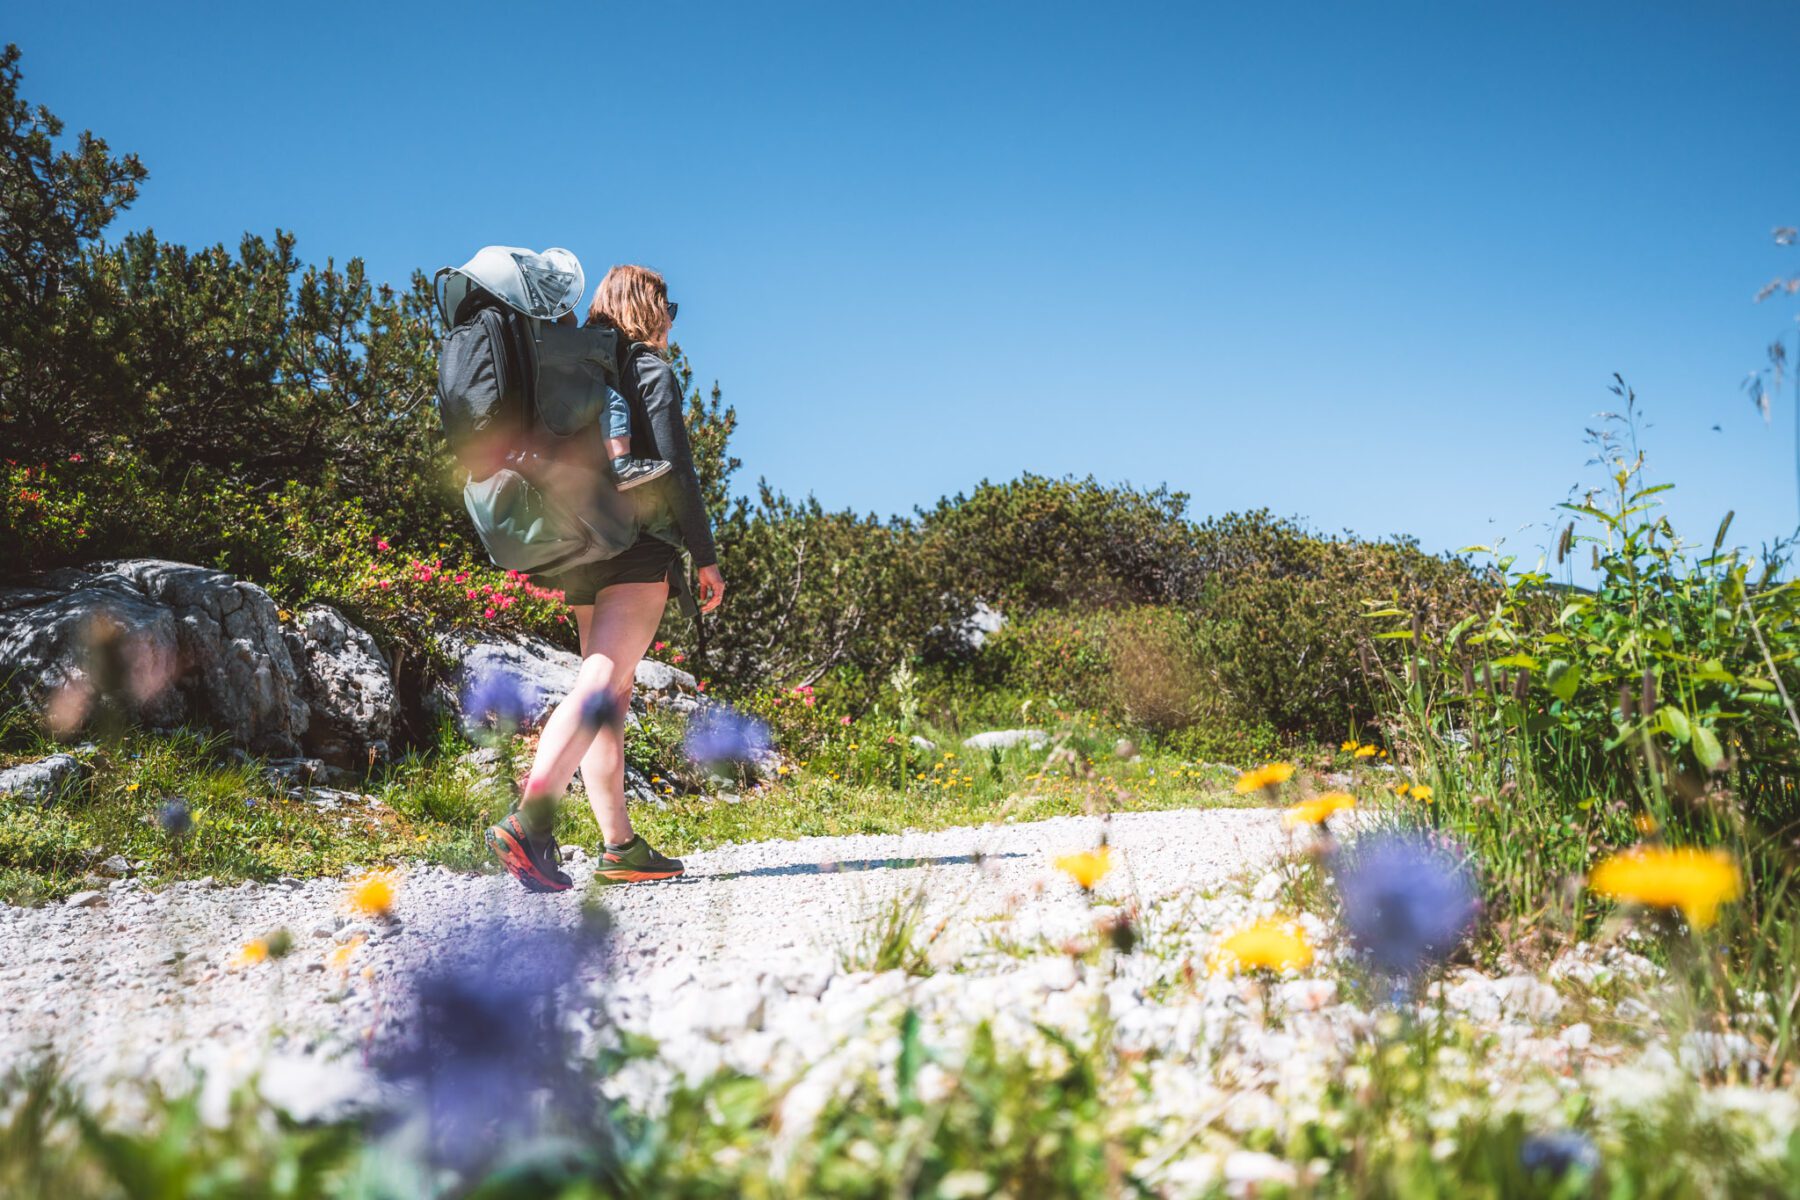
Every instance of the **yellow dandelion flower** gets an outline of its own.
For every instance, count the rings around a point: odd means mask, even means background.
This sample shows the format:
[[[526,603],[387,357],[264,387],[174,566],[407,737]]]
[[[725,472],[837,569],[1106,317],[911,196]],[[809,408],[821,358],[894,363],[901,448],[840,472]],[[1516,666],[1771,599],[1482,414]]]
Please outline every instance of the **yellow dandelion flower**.
[[[1428,785],[1419,784],[1412,787],[1411,793],[1414,798],[1426,803],[1432,802],[1434,795],[1434,790]]]
[[[135,792],[139,790],[141,785],[137,782],[132,782],[126,786],[125,790],[128,792]]]
[[[1355,739],[1348,739],[1341,744],[1340,748],[1341,752],[1352,753],[1359,749],[1359,742]]]
[[[1360,759],[1374,757],[1378,752],[1378,748],[1372,745],[1365,744],[1354,747],[1352,751],[1355,757]]]
[[[1302,930],[1292,922],[1264,919],[1233,933],[1222,940],[1214,950],[1209,961],[1209,973],[1216,974],[1261,969],[1269,970],[1302,969],[1313,962],[1313,951]]]
[[[372,871],[364,875],[351,885],[347,901],[348,907],[361,914],[373,917],[385,917],[390,915],[396,897],[397,887],[392,873],[387,871]]]
[[[1345,792],[1329,792],[1308,799],[1290,807],[1284,812],[1283,823],[1285,828],[1294,828],[1300,825],[1319,825],[1338,812],[1355,808],[1355,798]]]
[[[257,938],[246,943],[239,949],[231,964],[239,967],[257,965],[267,960],[270,956],[268,943],[265,939]]]
[[[1066,874],[1085,891],[1090,890],[1111,871],[1110,849],[1104,844],[1094,850],[1060,856],[1054,860],[1054,867]]]
[[[785,764],[780,764],[777,769],[777,775],[786,775],[791,772],[791,768]]]
[[[326,965],[329,969],[340,972],[347,972],[352,958],[366,939],[361,935],[357,935],[347,942],[331,951],[326,958]]]
[[[1396,795],[1404,797],[1408,794],[1411,786],[1409,783],[1402,781],[1394,786],[1394,791]]]
[[[1675,849],[1643,847],[1610,857],[1593,870],[1589,880],[1590,889],[1602,895],[1647,906],[1679,909],[1694,928],[1706,928],[1716,921],[1718,908],[1742,895],[1742,878],[1734,858],[1724,850]]]
[[[1288,763],[1270,763],[1241,774],[1236,782],[1235,789],[1237,793],[1246,794],[1266,788],[1272,788],[1290,779],[1294,772],[1294,767]]]

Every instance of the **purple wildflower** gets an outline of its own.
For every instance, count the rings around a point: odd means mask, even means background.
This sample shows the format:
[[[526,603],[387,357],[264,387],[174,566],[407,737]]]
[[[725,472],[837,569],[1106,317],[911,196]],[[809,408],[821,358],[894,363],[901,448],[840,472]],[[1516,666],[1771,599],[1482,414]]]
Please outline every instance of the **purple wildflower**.
[[[769,752],[772,744],[769,729],[763,722],[719,704],[695,713],[689,723],[685,739],[686,752],[692,761],[703,766],[731,765],[751,763]]]
[[[600,1118],[593,1086],[574,1057],[566,1018],[565,987],[578,984],[584,970],[604,960],[604,930],[485,921],[444,938],[430,965],[411,979],[411,1010],[392,1040],[377,1049],[373,1061],[385,1079],[406,1089],[427,1125],[433,1158],[444,1165],[467,1170],[492,1161],[516,1134],[530,1137],[546,1133],[547,1119],[566,1127],[589,1128]]]
[[[1415,834],[1381,833],[1362,838],[1342,856],[1336,867],[1343,922],[1359,950],[1377,970],[1389,976],[1406,977],[1446,960],[1466,933],[1477,911],[1475,890],[1459,846],[1452,842],[1436,844]]]
[[[1544,1172],[1559,1180],[1574,1171],[1588,1176],[1600,1166],[1600,1157],[1597,1149],[1587,1137],[1573,1130],[1544,1134],[1535,1134],[1526,1138],[1520,1150],[1520,1162],[1528,1174]]]
[[[188,834],[194,828],[192,817],[186,801],[178,797],[164,802],[159,809],[157,819],[162,829],[172,837],[178,839]]]
[[[527,713],[527,698],[518,678],[509,671],[491,669],[475,675],[463,693],[461,703],[465,728],[473,731],[490,725],[502,734],[512,732],[524,724]]]

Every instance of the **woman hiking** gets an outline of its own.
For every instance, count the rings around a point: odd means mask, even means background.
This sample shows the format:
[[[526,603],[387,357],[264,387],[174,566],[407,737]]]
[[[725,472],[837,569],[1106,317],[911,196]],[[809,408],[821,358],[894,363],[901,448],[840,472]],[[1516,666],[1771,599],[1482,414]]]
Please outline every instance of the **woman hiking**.
[[[487,842],[508,871],[531,891],[552,892],[570,888],[553,833],[557,803],[578,767],[603,840],[595,877],[604,884],[669,879],[683,874],[683,863],[658,853],[631,825],[624,793],[623,729],[637,665],[654,638],[673,586],[686,589],[680,547],[691,555],[697,572],[700,613],[717,609],[725,590],[684,420],[684,397],[672,368],[663,357],[678,308],[660,275],[640,265],[614,266],[595,291],[588,323],[609,325],[622,335],[621,388],[648,421],[632,421],[632,453],[643,459],[665,459],[671,466],[666,477],[632,495],[645,497],[640,534],[632,545],[612,558],[530,578],[539,586],[563,591],[574,612],[582,661],[575,686],[544,723],[533,764],[514,811],[487,832]],[[587,444],[589,456],[604,458],[613,450],[597,439]]]

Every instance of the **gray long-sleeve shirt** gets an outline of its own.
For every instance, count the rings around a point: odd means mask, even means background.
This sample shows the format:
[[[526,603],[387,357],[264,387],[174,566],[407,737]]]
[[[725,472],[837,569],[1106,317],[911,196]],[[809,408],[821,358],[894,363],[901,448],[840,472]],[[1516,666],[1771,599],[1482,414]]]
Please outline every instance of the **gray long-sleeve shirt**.
[[[632,453],[638,457],[659,458],[671,462],[671,472],[642,489],[656,508],[646,516],[645,527],[653,531],[660,522],[655,518],[665,515],[672,520],[697,569],[717,564],[717,554],[693,458],[685,418],[685,399],[672,367],[651,348],[634,342],[623,355],[621,379],[625,396],[632,408]]]

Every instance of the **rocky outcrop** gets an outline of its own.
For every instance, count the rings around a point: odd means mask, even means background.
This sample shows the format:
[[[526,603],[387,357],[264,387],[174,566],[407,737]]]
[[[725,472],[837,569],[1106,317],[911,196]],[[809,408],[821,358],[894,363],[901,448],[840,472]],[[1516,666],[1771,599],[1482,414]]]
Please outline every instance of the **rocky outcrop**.
[[[372,635],[350,623],[337,608],[317,603],[301,608],[283,629],[289,652],[302,676],[309,717],[303,743],[311,755],[330,765],[341,767],[366,766],[385,755],[400,712],[393,675]]]
[[[46,573],[29,586],[0,589],[0,687],[42,713],[59,737],[112,722],[164,729],[191,723],[219,727],[243,750],[279,758],[307,756],[339,768],[365,768],[385,751],[399,712],[393,678],[373,638],[327,605],[308,606],[289,626],[265,590],[220,571],[160,559],[103,562]]]
[[[237,743],[259,753],[296,754],[310,719],[301,679],[282,636],[275,604],[263,589],[215,570],[173,562],[145,559],[100,563],[48,573],[32,587],[0,590],[0,676],[13,696],[42,710],[58,734],[70,735],[109,715],[160,729],[195,720],[226,729]]]

